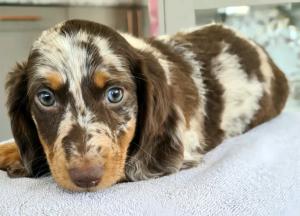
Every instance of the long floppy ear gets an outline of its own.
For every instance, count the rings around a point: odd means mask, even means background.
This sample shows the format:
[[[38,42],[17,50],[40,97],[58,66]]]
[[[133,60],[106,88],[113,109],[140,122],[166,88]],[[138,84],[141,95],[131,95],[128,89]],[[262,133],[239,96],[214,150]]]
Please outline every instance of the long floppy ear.
[[[38,137],[37,130],[30,113],[30,105],[28,99],[27,89],[28,81],[28,73],[26,73],[26,62],[21,64],[17,64],[14,70],[8,74],[6,85],[8,95],[7,102],[8,112],[10,117],[11,125],[12,132],[16,143],[19,149],[23,164],[27,172],[27,175],[33,177],[37,177],[44,174],[48,172],[48,167],[45,155],[43,151],[42,146]]]
[[[134,181],[156,177],[172,173],[178,171],[182,165],[183,157],[183,147],[177,135],[177,121],[179,120],[177,112],[172,104],[171,97],[164,70],[155,58],[151,55],[147,55],[143,54],[144,57],[138,62],[133,74],[136,79],[138,103],[138,117],[137,122],[136,135],[130,146],[128,153],[127,166],[125,167],[127,178]]]

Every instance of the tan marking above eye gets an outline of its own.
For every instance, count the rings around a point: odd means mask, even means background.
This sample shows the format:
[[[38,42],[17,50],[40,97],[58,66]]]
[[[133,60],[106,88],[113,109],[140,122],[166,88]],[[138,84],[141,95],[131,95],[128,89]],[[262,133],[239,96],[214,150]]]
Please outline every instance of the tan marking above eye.
[[[46,76],[46,79],[51,88],[55,90],[59,89],[64,83],[64,80],[61,74],[57,72],[48,72]]]
[[[96,85],[97,86],[101,88],[103,88],[108,80],[109,80],[110,76],[109,73],[102,71],[96,71],[93,78]]]

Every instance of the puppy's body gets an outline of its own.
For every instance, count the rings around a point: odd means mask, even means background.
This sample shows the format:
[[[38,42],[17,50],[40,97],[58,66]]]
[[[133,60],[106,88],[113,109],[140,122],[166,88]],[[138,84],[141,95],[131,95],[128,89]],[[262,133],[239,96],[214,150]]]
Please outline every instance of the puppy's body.
[[[220,25],[208,25],[192,31],[180,32],[172,36],[162,36],[145,40],[125,34],[119,34],[104,26],[89,22],[75,20],[67,22],[45,32],[35,44],[26,66],[20,67],[12,74],[8,83],[9,97],[8,104],[12,121],[14,135],[21,152],[23,162],[29,175],[35,175],[39,167],[35,161],[41,161],[42,150],[45,154],[52,174],[58,183],[64,187],[73,190],[82,190],[74,181],[73,169],[90,170],[91,165],[95,166],[100,164],[104,171],[99,184],[92,188],[106,187],[120,180],[126,175],[129,180],[140,180],[172,173],[184,168],[192,167],[199,163],[204,153],[221,143],[223,139],[238,135],[265,121],[269,120],[280,113],[285,103],[288,93],[288,85],[283,73],[278,69],[262,48],[253,42],[238,35],[233,31]],[[33,102],[35,87],[42,79],[46,79],[54,93],[60,106],[50,111],[40,110]],[[110,84],[111,80],[124,89],[124,99],[121,105],[109,105],[98,98]],[[28,83],[22,87],[12,83],[20,76],[27,77]],[[17,112],[21,109],[20,99],[28,113],[24,117]],[[27,102],[18,95],[23,92],[29,94]],[[50,121],[53,127],[50,131],[46,125],[42,121]],[[28,131],[28,126],[36,127],[36,132]],[[20,119],[22,127],[14,122]],[[31,148],[38,149],[34,153]],[[49,111],[52,115],[47,118]]]
[[[183,146],[184,155],[181,168],[189,167],[199,163],[203,154],[221,143],[223,139],[238,135],[272,118],[280,113],[288,95],[288,87],[286,78],[261,47],[250,40],[246,39],[227,27],[213,24],[188,31],[178,33],[172,36],[165,35],[146,40],[136,39],[129,35],[123,35],[132,46],[144,52],[152,54],[159,62],[166,78],[163,85],[167,85],[170,91],[169,100],[176,111],[176,134]]]

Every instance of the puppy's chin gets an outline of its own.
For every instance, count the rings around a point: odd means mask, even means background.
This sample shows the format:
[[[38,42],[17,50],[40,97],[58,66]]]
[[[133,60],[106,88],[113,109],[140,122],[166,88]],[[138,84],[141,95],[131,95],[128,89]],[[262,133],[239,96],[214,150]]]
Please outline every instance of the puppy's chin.
[[[118,181],[107,183],[109,182],[105,182],[104,184],[100,182],[97,186],[93,187],[82,188],[77,186],[73,183],[70,181],[64,181],[62,182],[55,179],[58,185],[63,189],[74,192],[94,192],[108,188],[112,186],[118,182]]]

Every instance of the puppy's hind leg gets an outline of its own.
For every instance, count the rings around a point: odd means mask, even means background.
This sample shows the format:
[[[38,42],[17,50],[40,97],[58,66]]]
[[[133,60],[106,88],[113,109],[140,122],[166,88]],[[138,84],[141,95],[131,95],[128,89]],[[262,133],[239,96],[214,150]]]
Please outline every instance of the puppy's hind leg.
[[[13,177],[21,177],[28,176],[27,172],[23,165],[17,145],[13,142],[8,142],[10,143],[0,144],[0,170],[8,171],[7,172],[8,176]]]

